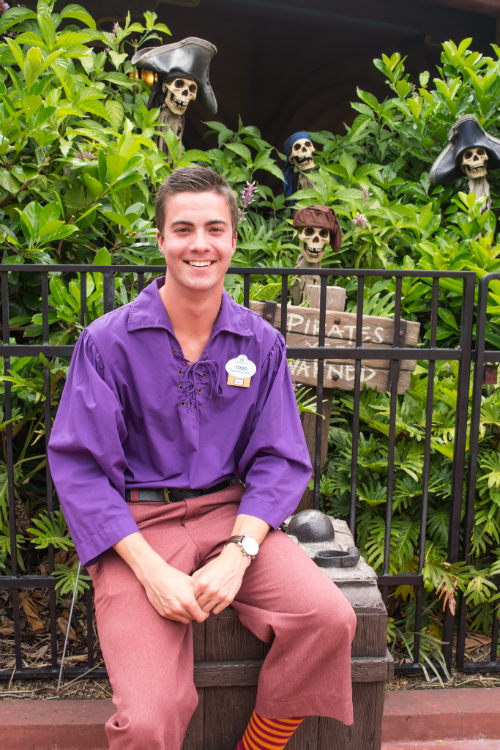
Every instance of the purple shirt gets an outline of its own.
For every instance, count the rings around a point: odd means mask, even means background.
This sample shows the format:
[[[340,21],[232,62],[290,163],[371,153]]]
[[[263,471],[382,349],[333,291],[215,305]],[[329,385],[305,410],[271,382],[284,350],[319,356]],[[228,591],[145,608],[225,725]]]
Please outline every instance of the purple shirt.
[[[175,487],[196,489],[209,488],[236,473],[246,487],[238,512],[260,518],[276,529],[295,509],[311,476],[311,466],[288,369],[284,339],[270,324],[223,293],[221,308],[208,343],[198,362],[188,365],[158,292],[165,280],[159,279],[143,290],[133,302],[98,319],[85,329],[77,342],[49,444],[50,467],[68,526],[83,566],[93,564],[119,540],[139,530],[124,499],[126,489]],[[243,353],[257,366],[248,388],[228,385],[225,363]]]

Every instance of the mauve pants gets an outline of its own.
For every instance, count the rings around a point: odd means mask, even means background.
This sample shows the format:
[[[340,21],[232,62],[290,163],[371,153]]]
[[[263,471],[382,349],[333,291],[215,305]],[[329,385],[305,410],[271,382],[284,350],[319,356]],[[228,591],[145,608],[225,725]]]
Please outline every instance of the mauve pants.
[[[350,655],[356,624],[355,614],[345,597],[303,551],[279,529],[268,534],[255,561],[247,568],[242,586],[233,604],[243,624],[264,642],[273,642],[259,676],[256,712],[268,718],[314,715],[333,717],[348,725],[352,723]],[[188,723],[197,705],[197,695],[193,680],[192,627],[160,617],[147,599],[143,588],[128,565],[113,551],[88,569],[95,588],[96,617],[101,646],[112,687],[116,712],[105,725],[111,750],[180,750]],[[131,504],[133,515],[146,541],[171,565],[189,575],[218,555],[231,534],[243,489],[240,484],[216,493],[168,505],[157,503]]]

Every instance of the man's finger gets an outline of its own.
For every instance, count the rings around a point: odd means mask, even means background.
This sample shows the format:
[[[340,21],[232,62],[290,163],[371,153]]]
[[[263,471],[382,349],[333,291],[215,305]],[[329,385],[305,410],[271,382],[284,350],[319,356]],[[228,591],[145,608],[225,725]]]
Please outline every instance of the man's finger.
[[[198,622],[202,622],[207,619],[208,615],[199,605],[197,601],[193,597],[193,601],[185,604],[185,607],[188,612],[190,617]]]

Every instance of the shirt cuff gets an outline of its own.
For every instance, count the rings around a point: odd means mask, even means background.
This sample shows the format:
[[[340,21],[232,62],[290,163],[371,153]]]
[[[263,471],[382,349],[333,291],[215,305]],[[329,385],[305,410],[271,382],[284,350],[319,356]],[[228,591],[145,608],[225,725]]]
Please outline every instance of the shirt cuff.
[[[247,497],[245,493],[242,499],[238,511],[238,515],[245,514],[259,518],[269,524],[273,529],[277,529],[283,522],[287,518],[294,512],[295,507],[291,509],[270,505],[251,496]]]
[[[132,517],[126,517],[110,524],[100,529],[90,537],[76,544],[77,551],[83,567],[94,564],[102,557],[112,551],[113,545],[130,535],[139,531],[137,524]]]

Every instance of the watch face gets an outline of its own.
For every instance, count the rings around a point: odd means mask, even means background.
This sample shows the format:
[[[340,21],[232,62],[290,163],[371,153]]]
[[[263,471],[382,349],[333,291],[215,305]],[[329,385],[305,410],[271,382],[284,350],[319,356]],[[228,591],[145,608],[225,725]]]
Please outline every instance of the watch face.
[[[247,554],[254,556],[259,552],[259,547],[258,543],[254,538],[246,535],[242,541],[243,548]]]

